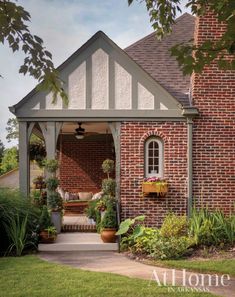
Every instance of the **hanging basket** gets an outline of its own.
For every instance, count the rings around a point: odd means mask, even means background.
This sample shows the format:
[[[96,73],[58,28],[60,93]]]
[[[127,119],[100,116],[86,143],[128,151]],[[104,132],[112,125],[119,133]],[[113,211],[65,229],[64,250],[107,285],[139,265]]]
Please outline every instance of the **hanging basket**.
[[[147,196],[152,193],[158,194],[156,195],[159,197],[165,197],[168,191],[168,184],[165,182],[143,182],[142,187],[143,196]]]

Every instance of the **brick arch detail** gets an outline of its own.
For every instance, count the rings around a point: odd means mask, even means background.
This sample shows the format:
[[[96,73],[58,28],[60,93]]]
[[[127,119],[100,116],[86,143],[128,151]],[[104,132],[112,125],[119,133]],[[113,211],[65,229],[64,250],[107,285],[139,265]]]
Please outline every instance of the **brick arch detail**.
[[[152,136],[160,138],[162,141],[163,139],[163,145],[167,143],[168,141],[168,139],[163,133],[156,130],[151,130],[153,131],[149,131],[145,133],[144,133],[139,142],[139,145],[138,150],[140,155],[144,153],[144,145],[147,139]]]

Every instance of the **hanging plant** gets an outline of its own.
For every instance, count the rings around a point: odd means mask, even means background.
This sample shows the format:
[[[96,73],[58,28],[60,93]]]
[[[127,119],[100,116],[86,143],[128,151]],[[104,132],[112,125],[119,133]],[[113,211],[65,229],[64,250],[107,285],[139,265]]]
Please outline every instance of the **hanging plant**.
[[[55,173],[59,167],[59,164],[57,160],[55,159],[46,159],[44,162],[46,170],[50,173]]]

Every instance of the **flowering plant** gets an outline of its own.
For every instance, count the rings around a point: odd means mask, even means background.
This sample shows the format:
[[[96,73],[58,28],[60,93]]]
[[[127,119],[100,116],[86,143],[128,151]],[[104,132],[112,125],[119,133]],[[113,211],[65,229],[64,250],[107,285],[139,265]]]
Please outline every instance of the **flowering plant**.
[[[144,183],[166,183],[166,180],[158,177],[151,177],[147,178],[144,178]]]
[[[156,193],[158,197],[164,197],[168,191],[168,184],[166,180],[158,177],[150,177],[148,178],[144,178],[142,186],[143,195],[146,196],[151,193]]]

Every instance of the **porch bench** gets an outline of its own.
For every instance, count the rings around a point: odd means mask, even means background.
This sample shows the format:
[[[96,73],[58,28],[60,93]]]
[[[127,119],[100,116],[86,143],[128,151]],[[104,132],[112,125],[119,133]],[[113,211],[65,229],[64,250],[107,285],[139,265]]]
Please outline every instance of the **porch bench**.
[[[66,214],[70,213],[79,214],[83,214],[85,209],[88,207],[89,200],[70,200],[72,201],[67,201],[63,203],[63,206]]]

